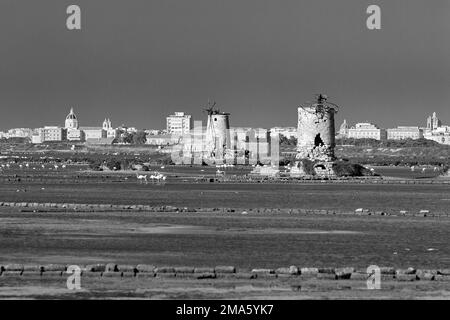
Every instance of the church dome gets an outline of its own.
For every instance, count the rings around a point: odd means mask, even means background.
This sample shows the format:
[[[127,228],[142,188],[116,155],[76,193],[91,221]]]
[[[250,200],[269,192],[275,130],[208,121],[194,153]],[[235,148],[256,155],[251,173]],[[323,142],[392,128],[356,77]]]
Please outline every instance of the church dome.
[[[66,120],[76,120],[77,118],[73,111],[73,108],[71,108],[70,113],[67,115]]]
[[[76,116],[73,111],[73,108],[71,108],[70,112],[67,116],[65,122],[65,128],[68,129],[78,129],[78,121]]]

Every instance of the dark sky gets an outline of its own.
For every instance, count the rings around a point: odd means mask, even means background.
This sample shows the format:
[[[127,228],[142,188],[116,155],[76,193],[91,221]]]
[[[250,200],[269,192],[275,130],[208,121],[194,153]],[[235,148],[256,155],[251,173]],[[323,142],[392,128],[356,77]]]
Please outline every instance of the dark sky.
[[[231,126],[296,126],[298,104],[311,99],[315,93],[324,92],[342,108],[337,117],[338,124],[345,118],[350,122],[371,121],[385,127],[400,125],[424,125],[426,116],[435,110],[445,123],[450,124],[450,0],[388,0],[342,0],[338,1],[308,0],[72,0],[0,0],[0,130],[25,126],[62,125],[70,107],[74,107],[82,126],[99,125],[105,117],[110,117],[114,125],[126,124],[140,128],[164,128],[166,115],[175,111],[187,111],[197,120],[205,120],[201,108],[209,98],[215,99],[223,111],[231,112]],[[66,7],[76,3],[82,8],[82,31],[66,30]],[[366,28],[366,7],[371,4],[379,4],[382,11],[382,30],[370,31]]]

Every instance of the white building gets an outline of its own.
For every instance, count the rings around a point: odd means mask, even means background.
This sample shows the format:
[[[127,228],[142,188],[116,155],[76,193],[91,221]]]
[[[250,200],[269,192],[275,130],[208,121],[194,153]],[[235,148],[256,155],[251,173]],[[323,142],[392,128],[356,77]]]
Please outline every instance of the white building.
[[[387,139],[392,140],[397,140],[412,139],[417,140],[415,139],[420,139],[424,137],[423,133],[423,129],[413,126],[398,126],[397,128],[393,128],[387,129]]]
[[[295,127],[274,127],[270,129],[271,134],[279,134],[284,136],[288,138],[295,137],[296,139],[297,135],[297,128]]]
[[[109,118],[104,120],[102,128],[106,133],[106,137],[108,138],[112,138],[114,139],[118,137],[118,130],[113,128],[111,120]]]
[[[40,134],[42,138],[42,142],[60,141],[64,141],[67,137],[67,133],[66,129],[58,126],[46,126],[40,130],[42,130],[42,132],[38,134]]]
[[[191,115],[187,115],[183,112],[175,112],[175,114],[171,115],[166,118],[167,122],[167,130],[168,134],[181,135],[179,136],[189,133],[193,126]]]
[[[165,130],[151,129],[147,129],[143,131],[148,135],[159,135],[166,134]]]
[[[92,139],[97,139],[106,138],[107,136],[107,132],[101,127],[80,127],[80,130],[84,132],[84,138],[85,140]]]
[[[441,144],[450,145],[450,133],[444,134],[439,134],[433,133],[435,134],[430,133],[426,133],[425,135],[424,133],[424,138],[426,139],[435,141]]]
[[[31,143],[34,144],[40,144],[44,142],[43,137],[42,135],[38,134],[33,134],[31,138]]]
[[[7,133],[8,134],[8,138],[31,138],[32,134],[33,134],[33,130],[29,128],[15,128],[13,129],[9,129]]]
[[[387,133],[385,129],[378,128],[376,125],[369,123],[358,123],[353,127],[348,130],[348,136],[349,138],[360,139],[369,139],[382,140],[386,140],[387,136]]]
[[[67,140],[70,141],[84,141],[84,133],[82,130],[78,129],[67,129]]]
[[[181,137],[177,135],[172,135],[168,134],[170,135],[147,135],[146,138],[146,144],[150,145],[159,146],[167,146],[177,144],[181,141]]]
[[[433,115],[427,118],[427,126],[424,131],[424,138],[426,139],[435,141],[442,144],[450,145],[450,126],[441,125],[442,123],[437,116],[436,112],[433,112]]]
[[[38,128],[34,129],[31,139],[31,143],[35,144],[39,144],[44,142],[44,128]]]
[[[257,139],[267,139],[269,137],[270,133],[268,129],[262,128],[255,128],[250,130],[254,131],[254,134]]]

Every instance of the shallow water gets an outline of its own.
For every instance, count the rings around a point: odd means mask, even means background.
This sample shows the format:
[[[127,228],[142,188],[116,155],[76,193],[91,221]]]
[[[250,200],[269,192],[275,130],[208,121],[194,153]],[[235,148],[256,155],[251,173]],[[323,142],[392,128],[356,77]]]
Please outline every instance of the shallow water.
[[[200,266],[233,265],[241,268],[293,266],[351,266],[365,268],[370,265],[425,268],[450,267],[450,249],[448,245],[450,238],[450,219],[386,217],[263,215],[250,214],[246,215],[234,214],[221,215],[194,213],[177,214],[115,213],[39,213],[22,213],[1,211],[0,216],[0,262],[74,263],[81,264],[97,262],[144,263],[159,265],[183,265]]]

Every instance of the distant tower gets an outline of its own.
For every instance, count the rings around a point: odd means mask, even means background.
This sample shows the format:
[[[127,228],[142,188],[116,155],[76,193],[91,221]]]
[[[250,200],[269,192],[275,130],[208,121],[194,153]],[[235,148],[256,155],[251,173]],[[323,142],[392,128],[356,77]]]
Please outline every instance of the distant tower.
[[[339,136],[342,137],[346,137],[348,136],[349,128],[348,124],[347,123],[346,119],[344,119],[344,120],[340,127],[339,132]]]
[[[432,123],[433,121],[433,129],[437,129],[437,128],[441,127],[441,122],[438,118],[436,112],[433,112]]]
[[[65,122],[65,128],[68,129],[78,129],[79,126],[77,118],[74,112],[72,107],[70,110],[70,112],[67,116]]]
[[[432,116],[429,116],[427,119],[427,129],[428,129],[432,131],[437,129],[438,128],[442,126],[442,124],[441,122],[437,116],[436,112],[433,112]]]
[[[108,130],[112,129],[112,124],[110,120],[111,119],[106,119],[106,117],[103,123],[103,126],[102,126],[104,130],[108,131]]]
[[[218,109],[214,109],[216,104],[215,102],[212,103],[208,102],[208,106],[205,110],[208,116],[207,121],[206,135],[205,139],[206,149],[209,157],[212,157],[222,159],[225,157],[226,151],[230,149],[231,143],[230,138],[230,134],[229,113],[220,112]]]
[[[327,101],[327,95],[318,94],[314,102],[298,108],[298,132],[297,155],[297,159],[308,159],[312,161],[331,161],[335,160],[334,150],[335,146],[335,123],[334,116],[338,109],[338,106]]]

